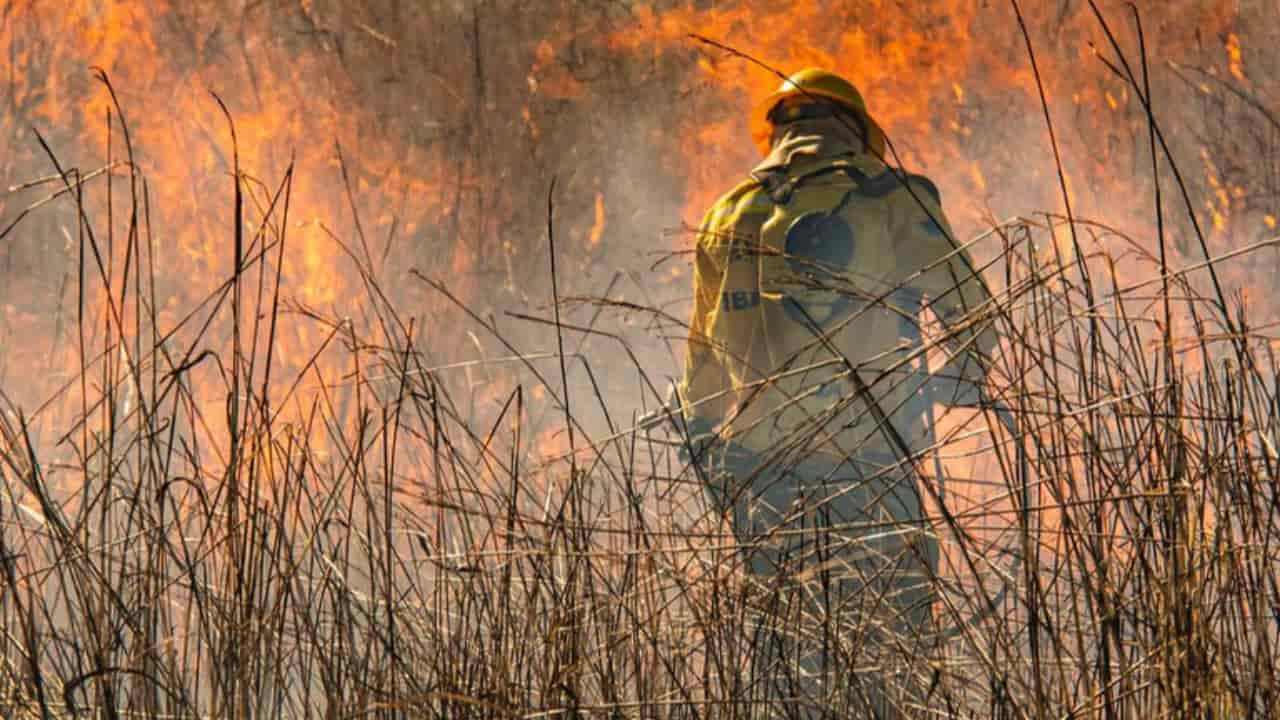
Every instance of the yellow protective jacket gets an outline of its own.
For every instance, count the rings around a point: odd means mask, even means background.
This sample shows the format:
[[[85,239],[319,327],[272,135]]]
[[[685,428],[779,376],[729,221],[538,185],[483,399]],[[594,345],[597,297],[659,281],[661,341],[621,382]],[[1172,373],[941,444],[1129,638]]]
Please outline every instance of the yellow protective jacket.
[[[997,341],[988,324],[976,321],[990,297],[967,254],[958,250],[933,184],[921,176],[905,175],[831,134],[786,135],[750,177],[719,200],[706,215],[697,236],[694,304],[682,391],[687,420],[718,427],[719,435],[757,453],[816,453],[842,458],[864,454],[901,459],[903,442],[912,453],[932,445],[932,429],[924,422],[927,365],[919,350],[918,314],[924,306],[953,331],[950,359],[940,374],[977,381],[982,376],[974,357],[990,357]],[[876,418],[889,418],[894,431],[881,427]],[[851,368],[856,368],[864,390],[853,380]]]

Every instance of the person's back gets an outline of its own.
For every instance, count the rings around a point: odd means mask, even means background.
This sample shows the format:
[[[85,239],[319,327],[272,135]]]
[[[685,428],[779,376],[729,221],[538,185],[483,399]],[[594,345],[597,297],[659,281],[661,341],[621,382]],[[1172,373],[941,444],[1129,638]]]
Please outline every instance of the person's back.
[[[731,512],[749,567],[759,576],[812,578],[820,570],[826,585],[857,594],[874,586],[883,601],[855,619],[885,627],[918,629],[927,622],[938,549],[923,523],[922,501],[914,480],[915,454],[932,444],[926,367],[918,342],[919,313],[924,305],[946,323],[987,302],[988,296],[965,254],[957,249],[932,182],[884,165],[883,134],[867,114],[855,89],[829,73],[807,70],[763,104],[764,124],[755,122],[765,160],[708,212],[698,236],[694,310],[682,400],[695,435],[717,441],[697,444],[716,501]],[[981,372],[961,369],[967,359],[989,352],[995,343],[989,332],[963,333],[974,353],[960,353],[948,372],[979,380]],[[791,683],[806,693],[825,692],[811,683]],[[819,672],[807,660],[800,671]]]
[[[922,382],[912,371],[920,357],[902,345],[914,333],[922,300],[945,320],[985,303],[988,297],[964,253],[957,250],[932,182],[886,166],[839,117],[831,115],[788,123],[751,177],[720,200],[707,215],[698,237],[696,301],[684,387],[685,401],[694,407],[691,416],[720,426],[721,435],[757,452],[775,451],[782,445],[843,458],[855,454],[899,456],[903,449],[877,421],[870,399],[893,421],[893,431],[914,451],[928,435],[917,404],[909,401]],[[857,367],[870,395],[862,398],[848,368]],[[988,332],[976,336],[977,349],[988,353],[995,342]],[[849,400],[833,409],[832,399]]]

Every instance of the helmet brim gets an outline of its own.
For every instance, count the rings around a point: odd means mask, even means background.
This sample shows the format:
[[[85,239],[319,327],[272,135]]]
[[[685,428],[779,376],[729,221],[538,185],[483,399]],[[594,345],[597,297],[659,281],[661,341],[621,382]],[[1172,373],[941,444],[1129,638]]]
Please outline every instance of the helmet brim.
[[[869,152],[879,158],[883,158],[886,151],[885,133],[879,125],[865,110],[850,106],[844,97],[818,89],[808,89],[791,88],[776,91],[767,97],[753,108],[749,121],[751,135],[762,155],[766,155],[770,152],[773,126],[767,117],[777,104],[789,98],[798,97],[820,97],[828,99],[857,114],[864,124],[867,131],[866,145]]]

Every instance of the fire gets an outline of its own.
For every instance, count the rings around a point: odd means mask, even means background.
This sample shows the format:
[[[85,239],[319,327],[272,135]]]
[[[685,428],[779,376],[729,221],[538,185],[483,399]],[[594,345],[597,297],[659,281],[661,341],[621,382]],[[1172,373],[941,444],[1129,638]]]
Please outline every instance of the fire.
[[[606,225],[606,215],[604,201],[602,193],[597,192],[595,196],[594,209],[594,222],[590,230],[588,242],[589,247],[593,248],[599,245],[603,235]]]
[[[205,3],[168,0],[15,0],[0,10],[0,191],[0,231],[33,207],[0,248],[0,428],[8,427],[10,398],[27,413],[66,387],[33,435],[55,456],[46,466],[74,484],[104,455],[140,473],[153,461],[101,447],[121,416],[144,437],[177,436],[200,473],[165,466],[155,477],[198,483],[236,477],[236,460],[218,440],[259,399],[281,414],[276,427],[248,427],[238,450],[271,477],[336,476],[335,488],[362,473],[396,491],[440,479],[422,458],[466,453],[478,443],[497,458],[580,453],[605,433],[625,434],[638,384],[625,355],[641,356],[655,384],[679,372],[680,328],[632,310],[639,303],[679,318],[689,308],[691,224],[759,159],[745,126],[750,108],[779,84],[781,74],[820,65],[853,79],[892,141],[891,163],[933,178],[962,241],[1018,215],[1041,244],[1026,251],[1047,265],[1085,245],[1100,266],[1113,259],[1136,304],[1159,303],[1150,260],[1167,241],[1175,270],[1204,259],[1162,151],[1153,162],[1144,95],[1106,65],[1120,62],[1087,3],[1021,0],[1040,74],[1037,78],[1009,2],[865,0],[861,3],[706,0],[401,3],[389,0]],[[1280,96],[1260,22],[1224,0],[1140,1],[1156,114],[1212,256],[1278,230],[1275,186],[1275,121],[1265,103]],[[953,411],[940,419],[941,434],[958,438],[935,459],[960,480],[948,501],[971,518],[1002,507],[990,434],[973,431],[972,416]],[[146,428],[129,375],[135,366],[195,397]],[[566,308],[563,339],[545,324],[521,325],[512,315],[551,316],[547,230],[554,235],[560,299],[609,294],[610,307]],[[412,327],[422,383],[397,397],[384,347],[403,321]],[[1230,291],[1273,313],[1271,265],[1238,262],[1222,271]],[[1124,310],[1156,359],[1164,337],[1149,328],[1150,307],[1117,308],[1100,281],[1101,300],[1087,314],[1123,335]],[[1123,0],[1099,0],[1142,86],[1133,16]],[[465,432],[430,438],[431,419],[396,424],[405,396],[428,401]],[[34,133],[38,132],[69,175],[83,177],[84,222]],[[329,448],[323,441],[377,415],[403,442],[355,433]],[[1062,539],[1068,530],[1051,506],[1086,497],[1045,495],[1044,528]],[[274,358],[272,385],[259,397],[265,364],[239,361],[246,344]],[[697,497],[699,485],[626,473],[632,479]],[[604,484],[584,506],[629,512]],[[278,288],[282,321],[270,348],[264,326]],[[1201,329],[1180,315],[1171,319],[1179,349]],[[242,221],[248,268],[235,267],[235,226]],[[1164,235],[1156,238],[1156,177],[1163,180]],[[416,279],[411,270],[448,286],[456,306]],[[607,459],[602,452],[579,466],[594,483]],[[111,386],[122,387],[117,408],[92,403]],[[1067,206],[1099,223],[1071,227],[1063,217]],[[564,548],[578,554],[577,528],[562,524]],[[973,250],[981,262],[1000,250],[990,236]],[[456,490],[487,482],[461,471],[454,468]],[[1058,275],[1045,291],[1072,292],[1073,277]],[[269,208],[288,177],[289,207]],[[130,196],[137,189],[140,215],[131,225]],[[437,402],[436,383],[452,385],[447,402]],[[233,216],[235,189],[244,193],[244,213]],[[394,471],[395,452],[419,455]],[[1194,392],[1217,393],[1210,373]],[[524,448],[494,450],[517,434]],[[969,494],[964,477],[990,480]],[[56,456],[74,452],[85,473]],[[91,228],[103,259],[88,251]],[[624,354],[611,336],[633,340]],[[1052,326],[1036,342],[1059,339]]]
[[[982,229],[992,209],[999,215],[1031,207],[1061,210],[1062,200],[1040,109],[1037,85],[1009,5],[931,0],[904,13],[896,3],[876,2],[834,7],[813,3],[783,4],[747,1],[706,7],[689,2],[663,12],[644,5],[636,10],[634,25],[609,36],[609,46],[620,52],[697,56],[698,90],[713,98],[712,109],[688,113],[672,134],[672,155],[693,158],[685,217],[695,219],[711,200],[755,161],[743,121],[750,106],[779,84],[779,76],[813,64],[837,71],[854,81],[895,146],[889,160],[932,177],[942,189],[948,212],[962,237]],[[1146,117],[1127,85],[1109,73],[1098,57],[1112,58],[1105,39],[1087,6],[1063,15],[1050,3],[1023,3],[1065,158],[1073,208],[1082,215],[1106,217],[1132,229],[1147,227],[1152,210],[1149,178],[1129,170],[1142,160]],[[1192,51],[1202,38],[1229,27],[1235,18],[1226,4],[1177,3],[1148,10],[1147,15],[1184,15],[1178,31],[1162,33],[1149,49],[1154,63]],[[1244,81],[1240,41],[1234,33],[1225,33],[1223,50],[1233,76]],[[692,34],[715,39],[771,66],[769,70],[700,43]],[[1113,11],[1108,17],[1119,28],[1129,31],[1128,15]],[[1117,126],[1126,128],[1135,142],[1118,143]],[[1230,229],[1221,207],[1220,233]]]
[[[1247,83],[1248,81],[1244,74],[1243,70],[1242,51],[1239,38],[1235,33],[1231,33],[1227,36],[1226,47],[1229,58],[1229,70],[1232,76],[1241,81]]]
[[[33,166],[39,166],[38,145],[21,131],[27,122],[45,134],[64,164],[79,165],[84,173],[106,162],[126,159],[121,120],[105,87],[94,87],[88,64],[101,69],[113,86],[145,188],[159,303],[157,321],[162,332],[178,326],[190,310],[232,275],[233,148],[238,154],[244,192],[246,257],[283,240],[282,277],[286,302],[324,314],[345,315],[365,294],[354,263],[376,272],[382,258],[356,240],[356,227],[385,241],[392,229],[414,231],[424,218],[433,223],[450,200],[437,179],[444,175],[441,155],[400,143],[377,130],[381,120],[366,106],[345,104],[354,91],[325,55],[293,52],[264,29],[248,30],[242,44],[269,62],[236,61],[223,45],[226,23],[221,11],[193,9],[170,3],[105,3],[81,1],[53,13],[33,5],[18,8],[1,32],[14,56],[12,107],[21,111],[0,117],[0,126],[16,130],[10,142]],[[327,332],[301,320],[283,325],[274,351],[285,373],[302,369]],[[280,205],[267,218],[267,209],[291,163],[295,169],[286,228]],[[115,232],[123,238],[128,171],[115,169]],[[97,234],[106,236],[103,183],[85,186]],[[172,45],[177,24],[183,23],[193,45],[188,56]],[[273,275],[275,251],[247,272]],[[465,270],[472,254],[460,248],[448,262]],[[108,259],[120,281],[123,253],[119,249]],[[393,223],[388,218],[401,215],[406,198],[412,198],[414,213]],[[340,372],[340,360],[319,359],[322,370]],[[40,326],[38,315],[14,321],[12,326]],[[101,315],[103,296],[91,297],[90,312]],[[214,391],[204,404],[216,409],[225,401]],[[229,338],[226,329],[214,326],[215,349],[218,337]],[[218,101],[226,104],[235,132],[224,115]],[[42,364],[39,358],[27,358],[34,368]],[[52,171],[44,160],[40,175]],[[74,248],[63,255],[74,262]]]
[[[8,186],[51,173],[30,130],[37,128],[66,163],[87,173],[125,155],[112,100],[86,68],[102,67],[117,93],[147,187],[161,328],[171,328],[231,274],[232,134],[213,93],[225,103],[234,122],[245,189],[247,238],[259,248],[284,238],[282,284],[288,309],[359,318],[366,293],[357,264],[387,285],[397,304],[422,317],[435,346],[475,349],[452,324],[438,321],[439,298],[406,278],[410,267],[442,278],[481,313],[545,299],[544,196],[552,176],[561,180],[555,201],[566,267],[583,267],[624,243],[644,242],[644,252],[688,249],[689,234],[661,231],[697,221],[716,196],[739,181],[758,158],[745,126],[748,109],[781,82],[775,73],[691,37],[710,37],[787,73],[812,64],[841,72],[856,83],[895,146],[890,160],[936,181],[958,235],[971,238],[994,218],[1042,210],[1062,212],[1063,201],[1030,64],[1008,4],[927,0],[904,12],[900,3],[670,2],[598,9],[556,0],[533,10],[457,7],[447,14],[453,37],[421,36],[417,12],[381,6],[347,10],[319,0],[227,11],[182,3],[76,0],[54,10],[20,1],[0,21],[0,47],[10,61],[0,119],[11,152],[0,153],[0,176]],[[1102,218],[1152,248],[1153,198],[1145,111],[1130,87],[1102,64],[1114,55],[1087,7],[1023,2],[1063,156],[1072,208],[1080,216]],[[1244,50],[1257,47],[1230,4],[1177,1],[1144,8],[1153,78],[1176,74],[1201,97],[1220,92],[1222,83],[1252,90]],[[9,373],[31,374],[52,355],[74,351],[76,226],[63,215],[37,233],[50,251],[48,267],[8,273],[0,305],[7,337],[33,335],[42,341],[4,351]],[[1181,157],[1215,248],[1234,242],[1242,227],[1274,232],[1277,212],[1243,190],[1238,171],[1248,150]],[[275,348],[285,375],[304,366],[331,328],[292,315]],[[295,169],[287,228],[278,214],[258,233],[267,205],[291,163]],[[670,262],[651,275],[667,300],[688,294],[688,268]],[[1137,45],[1130,17],[1119,3],[1103,5],[1131,59]],[[1174,143],[1199,148],[1176,124],[1185,103],[1156,105]],[[113,171],[117,237],[124,237],[127,167]],[[0,196],[0,223],[38,198],[28,193]],[[102,182],[85,192],[95,217],[106,215]],[[113,263],[116,294],[124,274],[122,242]],[[345,360],[321,358],[323,370],[346,374]],[[101,297],[92,300],[93,327],[101,327]],[[63,381],[75,364],[58,360]],[[1194,246],[1182,235],[1173,242],[1182,251]]]
[[[582,97],[586,91],[584,84],[569,73],[556,55],[556,48],[550,41],[545,39],[536,46],[534,62],[527,79],[531,91],[554,99],[570,99]]]

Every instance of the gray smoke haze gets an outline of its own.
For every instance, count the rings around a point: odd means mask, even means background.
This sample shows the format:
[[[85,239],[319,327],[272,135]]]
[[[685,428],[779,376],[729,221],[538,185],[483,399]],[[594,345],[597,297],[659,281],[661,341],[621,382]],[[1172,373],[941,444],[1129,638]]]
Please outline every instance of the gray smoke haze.
[[[444,364],[505,357],[510,351],[409,271],[439,279],[523,352],[547,354],[556,348],[551,329],[507,313],[551,317],[545,205],[552,180],[561,296],[608,296],[687,317],[690,276],[687,256],[661,257],[689,248],[695,201],[738,183],[756,155],[746,136],[700,140],[698,130],[743,115],[753,99],[736,87],[723,89],[716,74],[743,62],[692,40],[611,47],[610,34],[642,28],[668,10],[692,17],[724,17],[752,5],[543,2],[315,2],[168,6],[83,3],[70,13],[36,4],[12,4],[0,18],[0,51],[9,59],[0,106],[0,189],[54,173],[32,130],[39,130],[63,166],[90,172],[106,164],[107,94],[87,67],[104,66],[117,90],[147,185],[159,304],[171,324],[231,274],[230,136],[209,90],[225,101],[241,135],[244,170],[263,181],[262,202],[297,158],[283,293],[291,308],[376,325],[353,265],[332,237],[366,260],[390,302],[415,323],[417,344]],[[764,60],[790,64],[806,46],[847,66],[890,61],[903,27],[940,39],[967,37],[972,46],[933,47],[918,63],[923,77],[955,58],[955,92],[920,98],[908,75],[864,89],[873,113],[882,113],[909,169],[935,178],[959,236],[974,237],[992,219],[1062,210],[1061,194],[1021,35],[1009,9],[1001,6],[955,16],[949,3],[929,2],[891,20],[836,2],[762,49],[742,23],[716,39],[758,52]],[[1215,253],[1273,236],[1280,172],[1276,154],[1279,33],[1266,3],[1245,1],[1220,10],[1197,2],[1141,3],[1156,111]],[[1144,109],[1088,47],[1117,62],[1084,3],[1038,3],[1027,9],[1077,214],[1112,224],[1152,250],[1154,195]],[[66,196],[27,215],[0,243],[0,386],[11,400],[30,411],[73,374],[81,231]],[[570,304],[564,321],[621,334],[657,384],[681,371],[680,328],[636,311]],[[624,418],[647,402],[630,361],[613,340],[569,332],[566,345],[590,357],[612,410]],[[478,398],[477,421],[493,416],[511,386],[530,377],[507,363],[442,372]],[[281,334],[282,365],[299,372],[328,329],[294,313]],[[1170,237],[1181,266],[1202,259],[1177,191],[1165,185]],[[116,169],[112,204],[115,243],[107,262],[119,283],[127,256],[127,173]],[[1235,287],[1248,287],[1264,310],[1275,306],[1273,268],[1257,263],[1225,270]],[[58,180],[0,195],[0,228],[59,187]],[[102,243],[108,234],[106,186],[101,177],[85,187],[86,213]],[[1104,4],[1133,63],[1137,37],[1122,3]],[[594,386],[576,365],[570,383],[593,427],[602,419],[587,403]],[[857,31],[880,56],[845,58],[843,33]],[[923,104],[929,124],[893,124],[903,104]],[[99,333],[104,310],[89,297],[89,334]],[[218,348],[230,333],[220,326],[206,343]],[[111,156],[124,157],[117,120]],[[999,250],[989,242],[974,249],[979,258]],[[555,362],[543,358],[537,366],[554,378]],[[980,45],[982,62],[963,62]],[[262,212],[249,203],[250,225]]]

